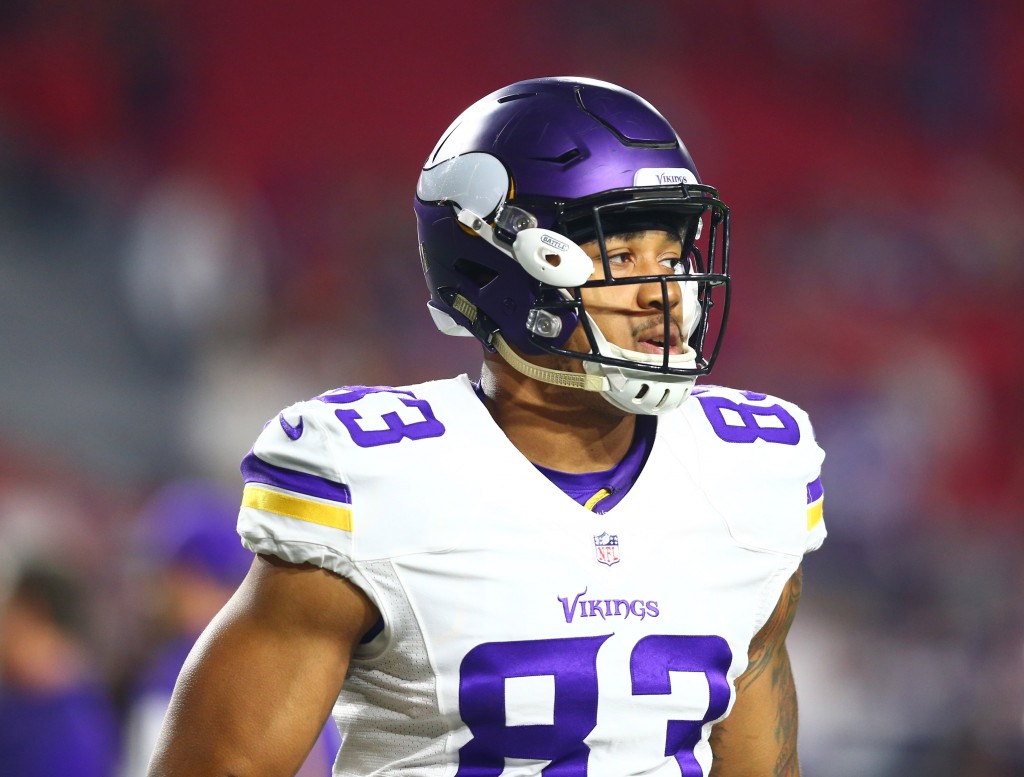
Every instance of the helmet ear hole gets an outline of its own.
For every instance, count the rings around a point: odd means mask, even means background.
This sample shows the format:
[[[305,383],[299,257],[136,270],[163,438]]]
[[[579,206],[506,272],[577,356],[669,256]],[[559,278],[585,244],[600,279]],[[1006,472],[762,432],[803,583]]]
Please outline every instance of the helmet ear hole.
[[[527,272],[530,276],[546,284],[559,288],[572,288],[582,285],[594,272],[593,261],[576,243],[553,231],[540,228],[527,228],[517,233],[511,248],[512,256]]]

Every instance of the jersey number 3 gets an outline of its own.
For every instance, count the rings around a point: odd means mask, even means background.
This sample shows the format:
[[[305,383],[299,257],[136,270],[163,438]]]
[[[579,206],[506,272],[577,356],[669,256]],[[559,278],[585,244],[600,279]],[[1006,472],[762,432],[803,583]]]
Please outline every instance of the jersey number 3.
[[[487,643],[470,650],[461,664],[459,697],[461,716],[474,737],[460,750],[457,777],[498,777],[505,768],[505,758],[551,761],[543,771],[545,777],[585,777],[590,750],[585,740],[597,724],[599,697],[596,654],[610,635],[586,637]],[[671,672],[703,672],[709,685],[709,704],[702,720],[666,720],[664,756],[674,756],[684,777],[704,777],[694,754],[705,724],[725,714],[731,695],[726,675],[733,656],[727,642],[719,636],[694,636],[650,635],[641,639],[632,649],[629,664],[631,694],[635,696],[671,694]],[[509,721],[507,713],[509,681],[514,678],[547,678],[554,689],[550,723]]]

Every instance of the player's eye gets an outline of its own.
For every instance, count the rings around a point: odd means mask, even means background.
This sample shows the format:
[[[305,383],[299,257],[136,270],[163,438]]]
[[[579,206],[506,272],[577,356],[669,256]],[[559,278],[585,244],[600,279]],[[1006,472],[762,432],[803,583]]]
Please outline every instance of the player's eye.
[[[665,257],[660,260],[661,265],[671,270],[675,275],[684,275],[690,273],[689,263],[685,258],[681,257]]]
[[[629,251],[608,251],[608,258],[609,266],[612,274],[618,276],[628,274],[633,266],[633,256]]]
[[[625,249],[619,248],[606,250],[608,265],[611,275],[616,276],[621,276],[629,273],[633,264],[633,256],[631,252]],[[595,264],[599,269],[603,263],[600,256],[594,256]]]

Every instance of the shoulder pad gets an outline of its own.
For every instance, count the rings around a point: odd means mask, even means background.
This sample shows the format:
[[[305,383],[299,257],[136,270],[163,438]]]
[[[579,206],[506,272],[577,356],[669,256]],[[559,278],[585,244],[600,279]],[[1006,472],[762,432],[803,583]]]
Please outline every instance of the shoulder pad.
[[[357,535],[364,542],[375,515],[416,514],[424,457],[430,458],[429,444],[446,432],[430,403],[416,394],[427,386],[395,387],[343,387],[288,407],[267,423],[241,467],[246,484],[239,526],[248,544],[259,552],[269,552],[290,561],[309,561],[345,574],[337,565],[346,565],[354,556]],[[325,559],[324,553],[338,555],[343,561]],[[374,533],[389,532],[386,526],[376,526]],[[384,502],[393,509],[377,509]],[[408,488],[394,489],[396,481]],[[393,479],[393,473],[402,473],[400,480]]]
[[[723,514],[736,541],[751,548],[798,555],[817,548],[825,537],[822,507],[821,465],[825,454],[817,444],[808,415],[793,403],[765,394],[713,386],[700,386],[693,391],[693,400],[684,405],[695,438],[698,469],[709,499]]]

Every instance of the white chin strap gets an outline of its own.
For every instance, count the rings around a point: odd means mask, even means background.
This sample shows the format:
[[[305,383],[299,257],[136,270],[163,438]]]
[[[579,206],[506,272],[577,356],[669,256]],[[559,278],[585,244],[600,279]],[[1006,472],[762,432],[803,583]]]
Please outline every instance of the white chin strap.
[[[584,374],[538,366],[522,358],[509,345],[497,331],[492,337],[492,345],[512,368],[528,377],[545,383],[600,393],[608,402],[622,410],[633,414],[656,415],[676,409],[688,398],[696,380],[696,376],[666,375],[583,360]],[[624,349],[608,342],[592,318],[587,313],[599,355],[654,365],[663,363],[663,356]],[[694,368],[696,364],[696,351],[684,340],[682,353],[669,355],[669,365],[674,368]],[[439,329],[447,334],[468,332],[440,310],[429,307]],[[473,322],[477,317],[477,308],[459,294],[453,302],[453,307]],[[696,317],[691,316],[684,324],[690,334],[695,327]]]
[[[688,398],[696,380],[696,376],[666,375],[588,361],[583,362],[585,374],[553,369],[539,366],[525,360],[509,347],[500,334],[496,333],[493,338],[494,347],[511,367],[530,378],[550,384],[598,392],[610,403],[621,410],[634,414],[655,415],[676,409]],[[602,355],[650,364],[662,364],[663,356],[623,349],[607,342],[595,326],[593,330]],[[696,352],[687,344],[683,353],[669,356],[669,364],[676,368],[694,368]]]
[[[528,377],[547,383],[598,392],[610,403],[621,410],[634,414],[655,415],[675,410],[688,398],[696,380],[696,376],[666,375],[583,360],[584,374],[541,367],[525,360],[513,351],[499,334],[494,335],[494,345],[503,358],[515,369]],[[654,365],[662,364],[663,356],[624,349],[608,342],[591,318],[592,329],[600,355]],[[696,351],[686,343],[681,353],[669,355],[669,364],[674,368],[694,368],[696,364]]]

